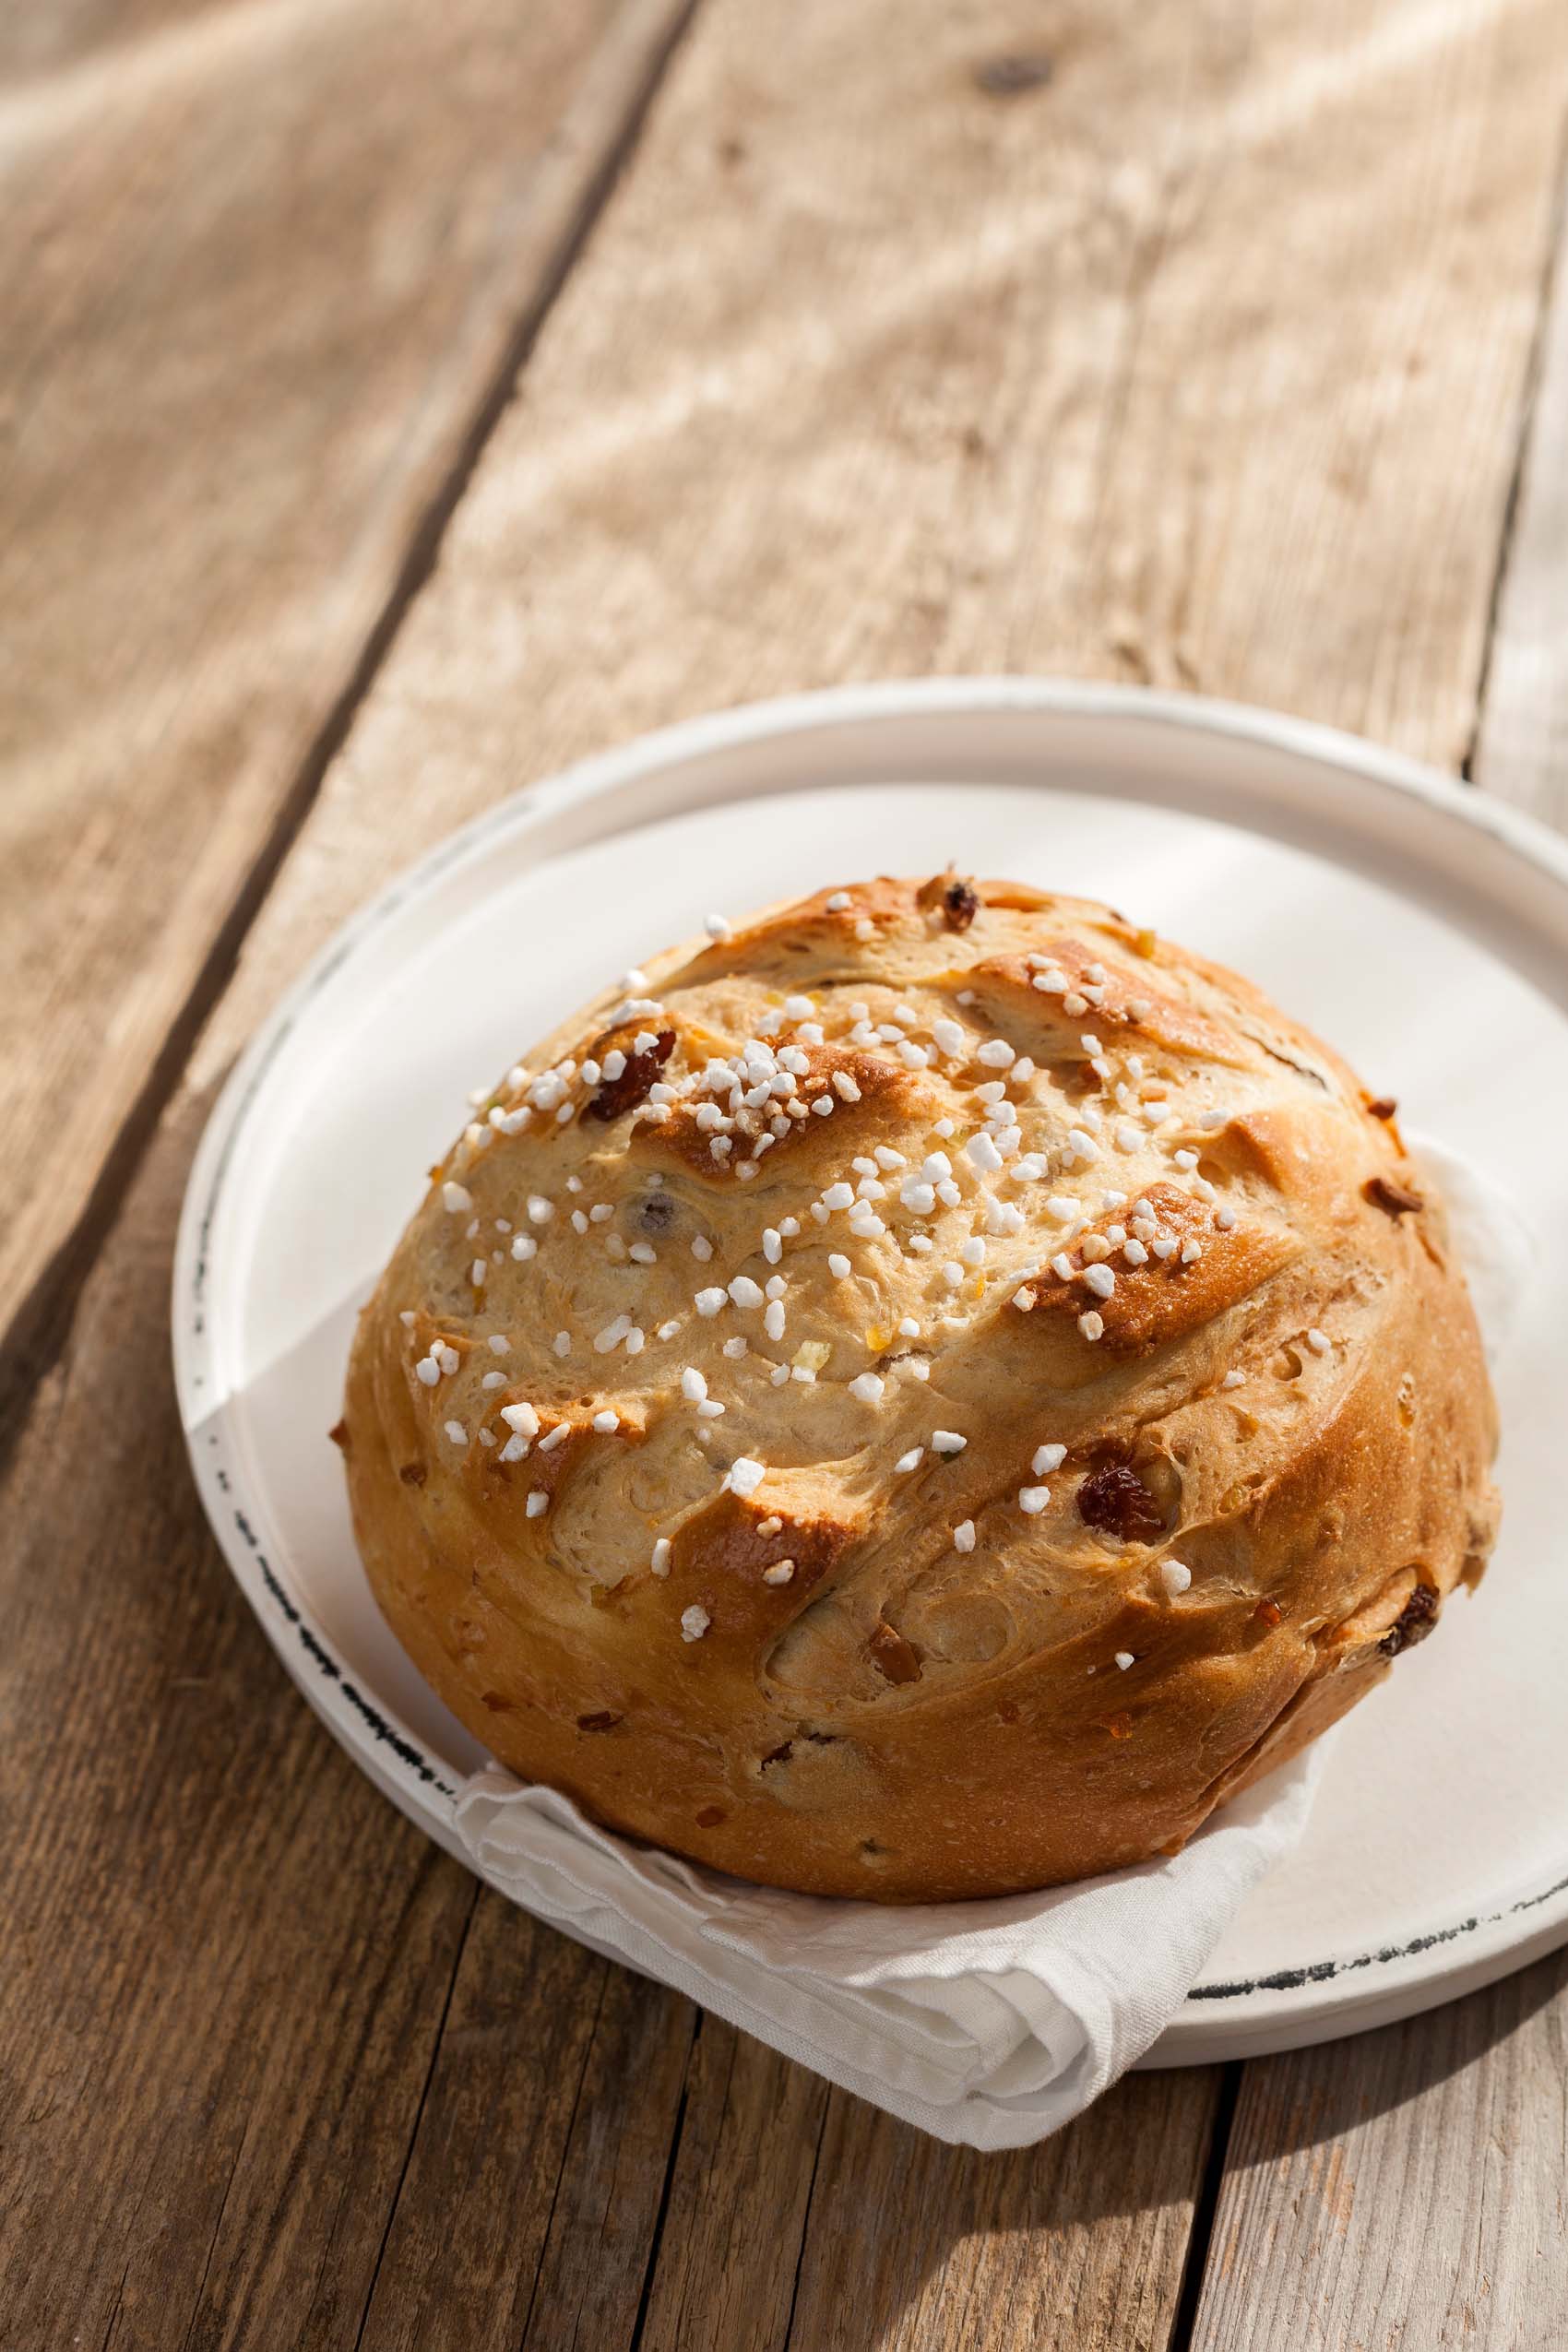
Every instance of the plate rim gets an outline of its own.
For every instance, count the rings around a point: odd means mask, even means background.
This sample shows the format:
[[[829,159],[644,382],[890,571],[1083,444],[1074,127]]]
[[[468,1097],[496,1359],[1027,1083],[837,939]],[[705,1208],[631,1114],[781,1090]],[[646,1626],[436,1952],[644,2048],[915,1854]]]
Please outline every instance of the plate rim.
[[[208,1117],[185,1184],[176,1237],[171,1297],[175,1393],[196,1488],[222,1554],[290,1678],[354,1762],[425,1833],[472,1867],[449,1821],[457,1790],[396,1714],[362,1693],[332,1642],[275,1572],[247,1512],[227,1430],[228,1400],[209,1396],[211,1238],[228,1171],[248,1112],[306,1008],[392,914],[491,841],[628,785],[773,738],[829,733],[862,723],[929,715],[978,720],[1000,715],[1140,722],[1285,753],[1369,783],[1479,832],[1558,887],[1568,917],[1568,845],[1537,818],[1406,754],[1325,723],[1235,701],[1115,683],[1000,673],[881,681],[791,694],[694,716],[628,740],[507,793],[410,861],[338,926],[278,1000],[237,1056]],[[1168,2064],[1208,2061],[1231,2027],[1237,2054],[1298,2046],[1420,2012],[1524,1964],[1568,1936],[1568,1850],[1555,1876],[1492,1911],[1439,1923],[1402,1945],[1330,1957],[1252,1978],[1197,1982],[1150,2058]]]

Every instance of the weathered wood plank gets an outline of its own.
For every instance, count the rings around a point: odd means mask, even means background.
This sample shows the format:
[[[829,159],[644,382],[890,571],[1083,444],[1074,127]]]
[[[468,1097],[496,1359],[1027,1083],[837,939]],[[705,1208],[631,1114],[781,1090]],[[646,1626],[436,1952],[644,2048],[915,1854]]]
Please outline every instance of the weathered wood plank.
[[[1382,2352],[1526,2352],[1568,2340],[1568,2228],[1561,2194],[1568,2141],[1568,1958],[1559,1955],[1444,2010],[1343,2046],[1313,2049],[1246,2068],[1217,2214],[1213,2253],[1194,2340],[1200,2352],[1233,2352],[1275,2341],[1339,2352],[1375,2343]],[[1560,251],[1528,446],[1504,569],[1471,775],[1478,786],[1568,826],[1568,245]]]
[[[502,422],[393,657],[373,690],[196,1060],[198,1078],[220,1070],[279,984],[376,878],[493,794],[598,743],[700,706],[843,676],[934,668],[1051,667],[1200,684],[1359,725],[1454,766],[1467,744],[1550,207],[1557,17],[1534,0],[1475,8],[1298,11],[1066,12],[1054,20],[1054,75],[1014,100],[986,95],[976,74],[1017,42],[1007,9],[921,7],[868,67],[864,23],[814,0],[760,29],[738,6],[707,13],[662,94],[636,163],[534,354],[520,403]],[[976,2345],[1007,2344],[1012,2295],[1039,2334],[1084,2299],[1104,2342],[1169,2329],[1213,2089],[1131,2085],[1043,2158],[987,2166],[936,2151],[839,2101],[818,2163],[793,2341],[914,2344],[952,2301]],[[743,2220],[722,2183],[739,2142],[705,2027],[647,2310],[650,2340],[776,2343],[804,2148],[797,2128],[769,2134],[762,2162],[774,2191],[756,2298],[742,2319]],[[1029,2201],[1036,2168],[1077,2164],[1082,2186],[1065,2213]],[[939,2226],[950,2200],[972,2217],[959,2244]],[[777,2061],[747,2050],[746,2078],[774,2079]],[[1029,2295],[1036,2264],[1062,2293]]]
[[[433,30],[417,11],[235,9],[111,42],[100,10],[69,72],[0,101],[0,163],[27,191],[6,218],[40,267],[7,288],[8,562],[6,714],[9,774],[3,941],[33,990],[4,992],[27,1055],[9,1054],[10,1147],[37,1189],[6,1232],[24,1273],[65,1225],[262,840],[484,405],[571,244],[578,218],[683,8],[640,1],[583,11],[462,8]],[[163,1384],[135,1371],[108,1449],[92,1435],[113,1357],[161,1329],[177,1189],[203,1104],[184,1101],[103,1265],[68,1365],[40,1392],[6,1495],[4,1617],[8,1819],[8,1963],[0,2005],[11,2188],[1,2262],[7,2344],[170,2341],[351,2342],[369,2297],[475,1890],[373,1799],[295,1706],[256,1706],[276,1672],[199,1528]],[[83,1073],[100,1083],[86,1132],[72,1126]],[[55,645],[34,644],[45,594]]]
[[[175,27],[201,12],[211,0],[39,0],[39,5],[9,10],[0,19],[0,78],[9,85],[54,73],[101,50],[114,48],[160,29]]]
[[[638,157],[492,441],[396,650],[336,765],[277,916],[259,924],[212,1044],[226,1055],[302,957],[381,875],[504,789],[648,725],[754,695],[869,675],[1016,668],[1182,683],[1347,723],[1454,766],[1467,746],[1550,214],[1562,42],[1556,0],[1361,6],[1058,6],[1040,38],[1055,71],[1016,98],[988,96],[976,80],[1021,37],[1006,0],[906,7],[885,38],[862,11],[810,0],[766,21],[733,0],[707,11],[666,86]]]
[[[1472,773],[1482,788],[1568,831],[1568,236],[1560,240],[1554,284],[1541,340],[1540,372],[1521,475],[1517,510],[1502,582]]]
[[[707,2018],[688,2085],[683,2132],[640,2352],[1163,2352],[1174,2311],[1185,2244],[1214,2116],[1218,2069],[1133,2078],[1044,2146],[991,2157],[947,2146],[841,2093]]]
[[[841,2094],[834,2093],[818,2169],[789,2341],[793,2352],[1165,2352],[1176,2310],[1186,2245],[1218,2093],[1218,2069],[1127,2077],[1074,2125],[1036,2149],[993,2156],[945,2146]]]
[[[684,2073],[700,2015],[689,2002],[620,1968],[610,1972],[554,2199],[538,2283],[517,2352],[580,2352],[633,2344],[659,2215]]]
[[[827,2084],[711,2015],[704,2015],[693,2051],[664,2225],[638,2352],[782,2352],[788,2339],[798,2263],[830,2097]]]
[[[74,2343],[163,2352],[191,2343],[332,2348],[354,2342],[474,1896],[473,1882],[386,1806],[280,1681],[260,1630],[220,1565],[194,1497],[162,1364],[169,1237],[198,1103],[156,1152],[87,1291],[69,1359],[49,1374],[7,1478],[0,1516],[0,1813],[5,1824],[4,1966],[0,1968],[0,2336],[10,2352],[52,2352]]]
[[[65,1365],[37,1399],[0,1512],[0,1536],[26,1548],[0,1591],[0,1667],[23,1693],[30,1736],[7,1753],[30,1792],[18,1993],[0,1983],[0,2032],[29,2115],[21,2312],[116,2342],[194,2340],[336,2345],[372,2297],[382,2229],[400,2277],[434,2241],[441,2165],[485,2181],[486,2069],[438,2032],[471,1898],[459,1874],[432,1859],[402,1974],[389,1958],[418,1852],[286,1690],[196,1531],[166,1404],[126,1406],[159,1322],[176,1174],[207,1089],[279,981],[388,868],[510,783],[637,726],[757,691],[885,671],[1011,665],[1185,680],[1345,719],[1453,762],[1467,741],[1549,206],[1558,13],[1543,0],[1359,8],[1063,6],[1051,20],[1051,77],[987,72],[1020,38],[1010,6],[912,0],[885,29],[821,0],[766,14],[713,0],[464,500],[440,564],[333,768],[90,1288]],[[955,2154],[832,2097],[792,2292],[794,2346],[1009,2345],[1014,2299],[1047,2344],[1081,2298],[1097,2340],[1160,2343],[1173,2309],[1212,2085],[1200,2076],[1126,2084],[1074,2132],[1026,2161]],[[777,2062],[745,2046],[722,2083],[704,2029],[650,2296],[647,2324],[715,2342],[741,2307],[742,2218],[719,2181]],[[583,2250],[592,2247],[617,2116],[654,2116],[671,2090],[659,2036],[652,2105],[639,2108],[594,2037],[582,2083],[605,2086],[586,2140],[581,2097],[560,2181]],[[778,2082],[783,2125],[756,2177],[777,2193],[754,2333],[776,2337],[815,2088]],[[222,1659],[225,1715],[203,1745],[156,1670],[167,1612]],[[534,2337],[599,2307],[612,2348],[636,2263],[621,2250],[603,2307],[574,2302],[580,2258],[547,2229]],[[563,2127],[554,2090],[511,2075],[556,2054],[524,2025],[490,2034],[506,2108]],[[465,2214],[468,2275],[517,2302],[482,2214]],[[511,1981],[501,1920],[464,1990]],[[720,2267],[706,2305],[682,2246],[695,2229]],[[150,2143],[161,2151],[156,2207],[137,2200]],[[86,1664],[96,1712],[60,1700]],[[81,2180],[71,2243],[49,2225]],[[83,1565],[113,1523],[113,1574]],[[168,2022],[193,2001],[195,2061]],[[363,2079],[354,2037],[386,2018]],[[85,2099],[47,2106],[56,2078]]]
[[[1253,2062],[1245,2070],[1216,2220],[1209,2267],[1193,2340],[1194,2352],[1250,2352],[1265,2344],[1309,2352],[1534,2352],[1568,2341],[1568,2227],[1562,2194],[1568,2153],[1568,1959],[1560,1954],[1457,2003],[1350,2042]]]
[[[690,0],[285,0],[164,9],[125,6],[14,11],[0,40],[0,249],[6,290],[0,385],[0,1058],[7,1073],[7,1117],[0,1141],[0,1332],[73,1229],[234,909],[308,794],[345,692],[426,552],[422,541],[564,262],[593,192]]]
[[[461,2343],[464,2352],[629,2344],[656,2223],[694,2019],[689,2002],[606,1963],[484,1892],[464,1954],[358,2352],[420,2352],[435,2342]]]
[[[629,2343],[651,2250],[694,2016],[690,2004],[610,1966],[480,1890],[380,1799],[298,1702],[218,1557],[189,1481],[172,1397],[126,1351],[160,1346],[173,1218],[202,1102],[170,1120],[87,1288],[67,1358],[46,1377],[0,1496],[0,1817],[6,1827],[4,1966],[0,1968],[0,2338],[8,2352],[48,2352],[73,2342],[156,2352],[208,2343],[315,2352],[428,2343],[462,2319],[464,2345],[552,2346]]]

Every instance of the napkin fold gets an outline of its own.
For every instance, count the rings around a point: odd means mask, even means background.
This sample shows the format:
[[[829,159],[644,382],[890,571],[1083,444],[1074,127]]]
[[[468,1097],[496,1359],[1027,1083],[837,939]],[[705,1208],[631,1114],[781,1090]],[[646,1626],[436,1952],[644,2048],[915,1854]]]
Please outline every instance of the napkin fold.
[[[1179,1855],[1064,1887],[987,1901],[901,1907],[803,1896],[739,1882],[598,1828],[558,1791],[522,1784],[493,1764],[471,1776],[458,1795],[456,1825],[476,1871],[516,1902],[592,1946],[671,1986],[829,2080],[944,2140],[989,2150],[1028,2144],[1050,2135],[1092,2102],[1151,2046],[1177,2011],[1245,1896],[1300,1841],[1333,1734],[1216,1814]],[[1424,1137],[1412,1145],[1440,1177],[1492,1362],[1500,1357],[1529,1238],[1516,1210],[1457,1156]]]
[[[1222,1811],[1178,1856],[1062,1888],[984,1901],[903,1907],[817,1898],[750,1885],[600,1830],[556,1790],[523,1784],[494,1764],[471,1776],[458,1796],[456,1824],[476,1870],[512,1899],[589,1945],[674,1987],[779,2051],[941,2139],[989,2150],[1043,2139],[1087,2106],[1148,2048],[1175,2013],[1244,1895],[1300,1838],[1322,1761],[1322,1743]]]

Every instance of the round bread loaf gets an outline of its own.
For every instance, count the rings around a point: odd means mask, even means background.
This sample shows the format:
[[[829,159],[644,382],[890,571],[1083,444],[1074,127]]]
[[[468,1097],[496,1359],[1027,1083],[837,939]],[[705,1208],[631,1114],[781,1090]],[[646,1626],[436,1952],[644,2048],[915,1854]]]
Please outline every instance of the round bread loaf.
[[[982,1895],[1068,1881],[1179,1848],[1216,1805],[1335,1721],[1481,1572],[1495,1531],[1494,1411],[1471,1308],[1429,1179],[1405,1157],[1394,1110],[1247,982],[1089,902],[952,875],[844,886],[680,946],[597,1000],[507,1075],[440,1168],[358,1326],[341,1428],[358,1543],[385,1615],[446,1705],[513,1771],[566,1790],[603,1823],[744,1877],[809,1892],[902,1901]]]

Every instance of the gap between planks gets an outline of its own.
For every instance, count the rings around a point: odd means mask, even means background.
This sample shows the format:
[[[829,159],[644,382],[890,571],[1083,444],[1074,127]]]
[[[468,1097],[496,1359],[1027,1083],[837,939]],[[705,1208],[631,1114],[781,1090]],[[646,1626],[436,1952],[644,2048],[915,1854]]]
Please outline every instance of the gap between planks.
[[[142,1083],[122,1118],[80,1213],[26,1289],[0,1336],[0,1476],[4,1475],[26,1417],[29,1398],[65,1348],[85,1282],[177,1087],[197,1037],[236,968],[244,942],[305,821],[352,720],[394,646],[407,613],[435,566],[443,539],[540,332],[636,143],[658,89],[703,0],[631,0],[588,65],[565,117],[540,159],[532,200],[533,282],[479,400],[463,427],[449,464],[412,528],[400,563],[343,683],[314,731]]]
[[[642,2352],[643,2344],[661,2246],[663,2242],[688,2109],[692,2064],[703,2029],[706,2013],[699,2007],[695,2010],[691,2040],[688,2048],[679,2099],[670,2142],[658,2209],[651,2236],[628,2352]]]
[[[416,520],[391,581],[342,685],[317,724],[137,1091],[129,1104],[79,1215],[30,1284],[0,1339],[0,1475],[4,1474],[26,1427],[29,1402],[66,1347],[81,1293],[179,1084],[193,1045],[236,967],[246,934],[304,823],[355,713],[395,644],[406,613],[435,565],[444,534],[550,312],[582,253],[611,193],[636,146],[655,95],[702,0],[631,0],[586,69],[570,108],[540,161],[528,238],[534,249],[531,286],[475,407],[462,425],[449,463]],[[426,2073],[356,2335],[362,2341],[436,2066],[480,1890],[476,1883],[455,1949]],[[108,2323],[112,2337],[118,2323],[118,2301]]]
[[[808,2232],[821,2165],[822,2152],[826,2133],[829,2111],[828,2104],[825,2100],[814,2145],[800,2241],[792,2275],[790,2297],[784,2334],[784,2352],[794,2352],[794,2332],[806,2252]]]
[[[421,2123],[426,2110],[441,2054],[459,1975],[483,1886],[477,1878],[471,1885],[468,1906],[455,1943],[450,1972],[432,2038],[424,2076],[410,2123],[408,2140],[395,2187],[387,2204],[385,2224],[368,2283],[354,2341],[354,2352],[360,2352],[408,2175]],[[192,2328],[197,2315],[193,2312]]]
[[[1561,331],[1568,303],[1568,272],[1564,267],[1564,228],[1568,214],[1568,118],[1565,114],[1559,143],[1550,229],[1544,244],[1535,322],[1520,398],[1513,462],[1493,570],[1480,668],[1476,688],[1474,719],[1459,769],[1466,781],[1494,787],[1499,779],[1478,772],[1488,716],[1505,595],[1514,568],[1521,517],[1525,510],[1527,471],[1534,460],[1550,473],[1555,452],[1547,449],[1537,461],[1535,448],[1538,422],[1543,420],[1543,398],[1554,327]]]
[[[1194,2207],[1167,2352],[1190,2352],[1211,2251],[1218,2209],[1231,2145],[1243,2073],[1243,2061],[1230,2060],[1222,2068],[1211,2136]]]
[[[1372,2340],[1416,2352],[1461,2341],[1481,2352],[1515,2352],[1563,2341],[1562,2201],[1555,2189],[1568,2122],[1568,2069],[1562,2053],[1568,1966],[1560,1952],[1459,1999],[1352,2039],[1291,2050],[1234,2067],[1202,2211],[1203,2257],[1191,2258],[1170,2352],[1237,2352],[1289,2328],[1336,2352]],[[1468,782],[1562,827],[1568,815],[1557,751],[1568,699],[1568,644],[1546,617],[1562,605],[1568,557],[1561,524],[1568,506],[1568,108],[1564,111],[1507,499],[1500,526],[1474,721],[1461,770]],[[1402,2201],[1416,2187],[1417,2217],[1405,2227]],[[1351,2073],[1362,2087],[1355,2103],[1344,2095]]]

